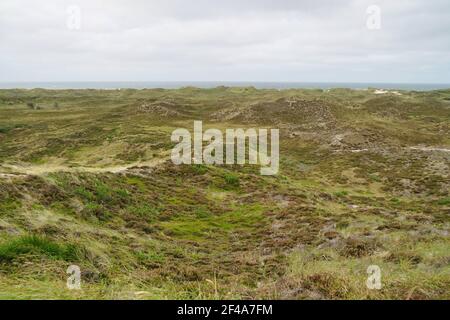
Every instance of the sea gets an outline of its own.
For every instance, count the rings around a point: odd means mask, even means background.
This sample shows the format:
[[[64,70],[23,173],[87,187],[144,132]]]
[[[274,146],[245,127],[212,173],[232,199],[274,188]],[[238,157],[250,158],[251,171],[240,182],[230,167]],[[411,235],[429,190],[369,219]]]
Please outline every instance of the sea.
[[[168,89],[176,89],[186,87],[209,88],[214,88],[219,86],[234,87],[254,87],[258,89],[294,89],[298,88],[309,89],[325,89],[340,88],[363,89],[373,88],[391,90],[406,90],[425,91],[445,89],[450,89],[450,83],[445,84],[433,83],[371,83],[339,82],[275,82],[229,81],[105,81],[92,81],[86,82],[80,81],[78,82],[0,82],[0,89],[32,89],[36,88],[51,89],[153,89],[157,88]]]

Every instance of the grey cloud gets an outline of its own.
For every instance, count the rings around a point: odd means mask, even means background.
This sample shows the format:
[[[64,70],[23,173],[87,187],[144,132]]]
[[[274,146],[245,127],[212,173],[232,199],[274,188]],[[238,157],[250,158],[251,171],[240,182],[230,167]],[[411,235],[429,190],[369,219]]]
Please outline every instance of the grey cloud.
[[[281,81],[319,81],[450,82],[450,2],[441,0],[355,1],[244,0],[236,1],[186,0],[158,1],[80,0],[64,1],[1,0],[0,6],[0,81],[151,80],[242,80]],[[366,26],[366,8],[373,3],[381,7],[382,29],[369,31]],[[66,25],[68,5],[78,5],[83,13],[81,30],[69,30]]]

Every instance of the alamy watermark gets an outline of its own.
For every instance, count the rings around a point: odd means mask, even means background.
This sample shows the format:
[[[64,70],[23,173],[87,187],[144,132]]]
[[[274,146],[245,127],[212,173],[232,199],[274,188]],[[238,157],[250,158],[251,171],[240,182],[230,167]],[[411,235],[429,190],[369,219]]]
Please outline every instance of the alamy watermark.
[[[81,288],[81,271],[79,266],[75,265],[71,265],[67,268],[66,272],[69,276],[66,283],[68,289],[73,290],[80,290]]]
[[[366,281],[366,285],[368,289],[374,290],[379,290],[382,288],[381,277],[381,268],[377,265],[370,265],[367,269],[367,274],[369,275]]]
[[[225,129],[225,139],[223,132],[218,129],[207,129],[204,133],[202,121],[194,121],[194,135],[192,140],[191,134],[188,129],[181,128],[174,130],[171,136],[171,142],[179,142],[172,150],[171,158],[173,163],[177,165],[184,164],[215,164],[219,165],[226,164],[230,165],[234,164],[238,164],[242,165],[246,163],[246,154],[248,154],[248,164],[261,165],[260,172],[263,175],[274,175],[278,173],[279,167],[279,129],[270,129],[270,157],[268,154],[268,148],[269,144],[268,137],[269,132],[268,129],[257,129],[251,128],[246,130],[242,129]],[[203,147],[203,142],[210,142],[207,146]],[[224,142],[225,144],[225,156],[224,153]]]
[[[81,28],[81,8],[76,5],[72,5],[67,7],[66,11],[67,15],[66,25],[69,30],[80,30]]]
[[[367,18],[366,23],[366,27],[370,30],[377,30],[381,29],[381,8],[377,5],[370,5],[366,10]]]

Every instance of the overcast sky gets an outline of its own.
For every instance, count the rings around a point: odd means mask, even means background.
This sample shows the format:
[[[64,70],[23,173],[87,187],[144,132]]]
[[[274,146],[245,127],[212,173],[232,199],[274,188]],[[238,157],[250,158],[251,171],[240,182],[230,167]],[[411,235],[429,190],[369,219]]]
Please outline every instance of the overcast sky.
[[[450,0],[397,0],[393,1],[363,0],[320,1],[308,0],[164,0],[158,1],[142,0],[0,0],[0,81],[190,81],[194,80],[229,81],[390,82],[450,83]],[[381,10],[380,29],[373,29],[377,13],[367,14],[369,5],[377,5]]]

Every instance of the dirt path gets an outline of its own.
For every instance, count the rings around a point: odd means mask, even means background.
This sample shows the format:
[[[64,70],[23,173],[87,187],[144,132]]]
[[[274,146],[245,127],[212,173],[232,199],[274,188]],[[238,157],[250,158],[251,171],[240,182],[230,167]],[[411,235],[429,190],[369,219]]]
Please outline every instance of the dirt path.
[[[450,152],[450,149],[441,148],[429,147],[410,147],[408,148],[412,150],[427,151],[437,151],[446,152]]]
[[[450,149],[434,147],[406,147],[402,149],[405,150],[421,151],[426,152],[431,152],[435,151],[440,152],[450,152]],[[336,152],[347,152],[356,153],[363,152],[380,150],[378,149],[373,149],[365,148],[363,149],[338,149],[333,151]]]
[[[58,172],[77,172],[100,173],[118,173],[126,171],[132,168],[154,167],[166,161],[166,158],[140,162],[136,162],[128,164],[115,166],[98,167],[76,166],[70,166],[49,164],[35,165],[20,165],[4,164],[0,166],[0,178],[7,178],[30,175],[43,175]]]

